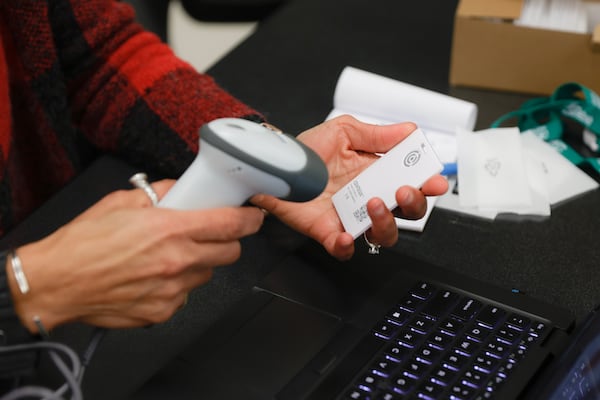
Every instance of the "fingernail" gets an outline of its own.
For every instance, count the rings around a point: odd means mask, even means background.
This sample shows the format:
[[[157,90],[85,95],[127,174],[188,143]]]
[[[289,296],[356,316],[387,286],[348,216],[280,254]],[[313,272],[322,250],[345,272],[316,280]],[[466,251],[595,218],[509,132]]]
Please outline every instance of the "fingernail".
[[[386,210],[385,206],[384,206],[383,202],[379,201],[378,201],[374,207],[373,210],[373,215],[376,216],[382,216],[385,214]]]
[[[412,191],[408,190],[404,190],[402,195],[401,200],[400,206],[405,206],[409,205],[414,201],[414,197]]]

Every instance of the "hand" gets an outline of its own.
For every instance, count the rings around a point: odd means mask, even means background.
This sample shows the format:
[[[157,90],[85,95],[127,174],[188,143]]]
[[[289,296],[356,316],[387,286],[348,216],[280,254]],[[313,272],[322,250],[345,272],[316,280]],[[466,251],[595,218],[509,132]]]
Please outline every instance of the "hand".
[[[283,201],[271,196],[261,194],[253,197],[252,203],[269,211],[291,227],[320,242],[330,254],[340,259],[349,259],[354,251],[354,242],[352,236],[345,232],[331,201],[331,196],[379,157],[374,153],[384,153],[408,136],[417,127],[411,123],[404,123],[386,126],[380,126],[365,124],[349,116],[342,116],[321,124],[302,133],[298,138],[318,153],[326,164],[329,172],[329,181],[323,193],[314,200],[304,203],[296,203]],[[427,205],[425,196],[441,195],[448,190],[448,182],[438,174],[430,179],[419,189],[406,186],[399,188],[396,193],[398,208],[395,212],[398,216],[410,219],[420,219],[425,213]],[[393,213],[388,210],[381,199],[373,198],[367,204],[367,209],[374,226],[368,231],[369,240],[385,247],[393,246],[398,238],[398,230]]]
[[[230,264],[240,256],[240,238],[256,232],[262,224],[264,213],[254,207],[228,208],[194,211],[182,211],[151,207],[149,199],[140,189],[111,193],[78,217],[41,241],[29,244],[17,249],[31,288],[25,296],[19,292],[12,276],[10,282],[16,310],[24,324],[33,332],[38,331],[32,320],[36,314],[48,329],[69,321],[80,321],[103,327],[127,327],[142,326],[167,320],[184,302],[188,292],[209,280],[214,267]],[[161,181],[153,184],[160,198],[174,181]]]

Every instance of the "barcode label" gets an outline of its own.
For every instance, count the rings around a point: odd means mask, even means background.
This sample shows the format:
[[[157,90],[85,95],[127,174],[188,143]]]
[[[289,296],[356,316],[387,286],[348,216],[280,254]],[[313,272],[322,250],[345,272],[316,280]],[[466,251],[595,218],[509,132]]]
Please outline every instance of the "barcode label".
[[[361,222],[368,218],[367,207],[365,203],[364,205],[359,208],[353,212],[356,222],[360,223]]]

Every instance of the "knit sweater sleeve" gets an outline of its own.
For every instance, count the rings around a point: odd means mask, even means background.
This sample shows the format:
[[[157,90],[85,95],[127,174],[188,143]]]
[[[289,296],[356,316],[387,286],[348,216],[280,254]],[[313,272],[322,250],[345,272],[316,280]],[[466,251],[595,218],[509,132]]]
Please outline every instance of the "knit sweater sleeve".
[[[74,122],[89,140],[100,149],[119,154],[134,164],[154,169],[169,175],[178,175],[193,159],[198,149],[198,128],[204,123],[219,117],[238,117],[263,120],[259,113],[235,98],[218,85],[211,77],[197,72],[189,64],[175,56],[172,50],[153,34],[145,31],[134,21],[134,13],[129,5],[111,0],[63,0],[54,2],[63,6],[50,8],[50,19],[60,65],[66,80]]]

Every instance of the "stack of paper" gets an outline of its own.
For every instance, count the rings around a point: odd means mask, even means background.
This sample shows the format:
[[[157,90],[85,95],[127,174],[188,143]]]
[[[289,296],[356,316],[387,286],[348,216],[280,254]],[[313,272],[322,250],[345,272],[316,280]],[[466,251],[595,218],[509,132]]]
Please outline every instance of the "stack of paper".
[[[599,184],[570,162],[550,145],[539,138],[531,131],[521,133],[517,127],[492,129],[476,132],[458,130],[458,193],[449,192],[436,203],[440,207],[492,219],[500,214],[545,217],[550,215],[552,206],[572,197],[596,188]]]
[[[515,20],[515,24],[528,27],[579,33],[590,33],[597,23],[598,9],[598,3],[590,2],[584,2],[580,0],[526,0],[523,5],[521,15],[519,19]]]

